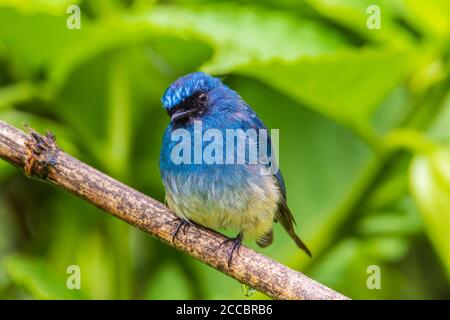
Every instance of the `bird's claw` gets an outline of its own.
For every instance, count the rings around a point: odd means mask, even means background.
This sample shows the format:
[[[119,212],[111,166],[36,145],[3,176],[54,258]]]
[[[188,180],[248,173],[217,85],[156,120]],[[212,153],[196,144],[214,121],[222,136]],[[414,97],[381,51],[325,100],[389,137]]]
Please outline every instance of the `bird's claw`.
[[[179,222],[172,236],[172,243],[175,243],[176,236],[179,234],[180,230],[182,230],[184,236],[186,233],[186,229],[189,225],[189,222],[186,221],[180,218],[177,218],[172,221],[173,222],[177,221]]]
[[[227,262],[228,268],[231,268],[231,264],[233,256],[235,252],[238,253],[239,251],[240,246],[241,248],[243,238],[241,233],[240,233],[234,238],[229,238],[222,242],[219,246],[219,248],[223,247],[221,246],[229,242],[232,242],[231,250],[228,253],[227,258]]]

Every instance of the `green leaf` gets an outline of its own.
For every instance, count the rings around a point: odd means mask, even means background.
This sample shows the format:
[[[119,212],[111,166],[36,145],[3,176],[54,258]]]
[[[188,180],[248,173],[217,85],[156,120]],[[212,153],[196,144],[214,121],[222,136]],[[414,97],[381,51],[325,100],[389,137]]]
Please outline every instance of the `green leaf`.
[[[384,211],[374,212],[362,219],[362,220],[358,225],[358,231],[366,235],[374,235],[387,234],[404,235],[417,234],[421,229],[421,222],[419,216],[416,216],[413,211],[404,210],[404,212],[400,211],[396,211]]]
[[[426,1],[408,0],[404,1],[406,7],[407,17],[414,25],[418,27],[424,32],[431,36],[439,38],[443,41],[444,46],[448,47],[448,43],[450,35],[450,2],[447,0],[430,0]]]
[[[391,236],[384,236],[376,237],[369,239],[364,242],[364,252],[369,256],[382,261],[397,262],[404,258],[408,251],[410,246],[409,245],[408,238],[397,235]]]
[[[66,26],[67,15],[63,11],[56,15],[28,15],[7,7],[0,8],[0,40],[4,43],[8,53],[23,67],[28,68],[37,73],[42,67],[50,70],[50,77],[54,84],[59,84],[75,66],[107,49],[145,39],[157,35],[174,35],[184,38],[188,36],[206,42],[215,49],[214,57],[203,67],[206,71],[217,73],[230,72],[236,65],[244,65],[254,61],[266,61],[276,58],[291,60],[306,55],[314,55],[333,51],[344,46],[345,42],[339,34],[311,21],[295,19],[284,13],[276,13],[257,8],[243,7],[232,5],[210,5],[200,7],[184,8],[169,6],[157,6],[149,12],[140,16],[129,16],[123,20],[119,17],[94,23],[87,18],[83,19],[81,30],[69,30]],[[20,25],[20,28],[9,28],[14,25]],[[46,34],[45,38],[34,36]],[[289,36],[296,33],[295,39]],[[246,35],[239,37],[235,34]],[[30,57],[29,52],[35,53]]]
[[[441,141],[444,143],[450,143],[450,132],[449,128],[450,118],[450,93],[449,91],[443,105],[442,110],[436,118],[430,129],[428,133],[433,140]]]
[[[123,45],[132,43],[137,40],[148,38],[151,34],[122,25],[119,18],[104,21],[97,23],[90,21],[87,17],[82,20],[81,29],[70,30],[66,25],[67,14],[63,11],[58,11],[59,14],[53,15],[46,14],[28,15],[14,9],[0,6],[0,41],[4,44],[6,52],[13,60],[16,65],[16,69],[25,76],[37,74],[42,71],[46,71],[52,84],[57,87],[63,84],[65,79],[72,70],[81,63],[94,57],[107,50]],[[16,28],[10,26],[21,26]]]
[[[40,133],[44,133],[49,130],[56,135],[58,145],[65,151],[75,156],[79,153],[78,148],[73,144],[74,138],[72,132],[65,127],[53,121],[40,116],[35,115],[26,112],[14,110],[0,110],[0,119],[25,131],[24,125],[27,125],[34,129]]]
[[[49,264],[45,261],[40,259],[19,255],[5,257],[3,262],[7,272],[12,281],[17,284],[24,287],[35,299],[82,299],[86,297],[78,290],[71,290],[66,287],[66,278],[68,275],[64,272],[67,270],[53,270]]]
[[[339,1],[321,0],[307,0],[307,2],[319,13],[325,17],[334,21],[339,24],[348,28],[364,38],[378,42],[387,42],[393,44],[397,47],[410,47],[413,43],[413,35],[407,31],[406,28],[402,28],[398,21],[401,14],[399,7],[395,1],[371,0],[343,0]],[[369,7],[374,5],[379,8],[380,29],[369,29],[367,26],[367,21],[374,13],[373,9],[368,11]]]
[[[327,116],[344,123],[364,123],[368,122],[375,109],[385,96],[403,79],[405,72],[405,55],[391,51],[381,51],[363,50],[361,51],[342,52],[338,54],[301,58],[293,62],[275,62],[239,69],[238,72],[255,77],[265,82],[301,103]]]
[[[421,211],[427,233],[438,254],[445,265],[450,281],[450,176],[450,151],[447,149],[440,149],[426,155],[419,155],[415,157],[411,164],[410,171],[410,184],[412,193]]]
[[[29,100],[30,99],[39,95],[38,88],[31,83],[27,82],[23,82],[21,83],[16,83],[12,85],[4,87],[0,87],[0,110],[6,109],[10,108],[14,104]]]
[[[184,38],[189,37],[204,41],[213,47],[214,53],[213,58],[203,66],[203,70],[217,74],[230,72],[236,67],[258,62],[267,62],[275,58],[290,61],[302,56],[313,56],[334,51],[345,46],[346,42],[338,33],[310,20],[299,20],[286,13],[265,10],[258,7],[240,6],[229,4],[218,4],[193,7],[157,6],[150,12],[139,17],[128,17],[127,22],[151,26],[155,32],[177,35]]]
[[[78,4],[81,0],[0,0],[0,6],[9,7],[17,9],[25,13],[30,14],[42,13],[51,14],[59,14],[66,11],[67,7],[74,4]]]

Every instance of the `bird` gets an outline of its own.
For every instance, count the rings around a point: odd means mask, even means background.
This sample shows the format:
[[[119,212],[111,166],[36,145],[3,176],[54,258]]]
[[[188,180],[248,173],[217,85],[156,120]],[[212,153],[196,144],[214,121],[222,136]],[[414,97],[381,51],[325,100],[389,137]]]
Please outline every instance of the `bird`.
[[[166,195],[165,199],[168,206],[175,214],[179,222],[171,240],[174,242],[179,231],[193,224],[215,230],[220,229],[230,229],[238,232],[236,237],[225,240],[221,245],[231,242],[231,246],[227,256],[228,267],[231,267],[233,256],[240,248],[244,238],[256,240],[257,245],[263,248],[269,246],[273,241],[273,223],[279,221],[298,247],[311,257],[311,252],[305,244],[294,231],[295,220],[287,204],[286,187],[280,170],[272,170],[276,160],[272,155],[272,144],[270,135],[245,136],[249,148],[239,148],[239,144],[220,143],[220,138],[226,136],[231,130],[240,131],[232,139],[240,137],[245,130],[254,130],[258,133],[268,129],[254,111],[237,92],[229,87],[220,79],[203,72],[193,72],[178,78],[166,89],[161,99],[162,105],[171,119],[163,135],[160,157],[160,172]],[[214,153],[210,150],[212,159],[205,158],[205,150],[213,139],[215,143]],[[257,146],[257,161],[250,161],[250,146]],[[261,151],[262,142],[267,144],[265,156]],[[209,132],[208,139],[203,138]],[[223,160],[230,155],[228,161]],[[181,143],[183,137],[185,141]]]

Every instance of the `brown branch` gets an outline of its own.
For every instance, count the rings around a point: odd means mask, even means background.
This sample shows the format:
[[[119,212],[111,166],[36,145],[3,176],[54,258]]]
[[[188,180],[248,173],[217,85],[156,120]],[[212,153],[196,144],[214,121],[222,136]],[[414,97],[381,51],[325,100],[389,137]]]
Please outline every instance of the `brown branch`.
[[[213,231],[196,226],[189,226],[185,232],[180,232],[173,244],[172,236],[178,224],[174,216],[166,206],[83,163],[57,148],[53,134],[42,136],[30,129],[30,134],[26,134],[20,130],[0,120],[0,157],[14,165],[24,170],[25,174],[47,181],[64,189],[168,244],[186,253],[241,282],[246,284],[275,299],[346,299],[348,298],[319,283],[244,246],[240,248],[239,253],[233,257],[233,262],[230,269],[227,264],[228,245],[219,246],[226,238],[222,235]]]

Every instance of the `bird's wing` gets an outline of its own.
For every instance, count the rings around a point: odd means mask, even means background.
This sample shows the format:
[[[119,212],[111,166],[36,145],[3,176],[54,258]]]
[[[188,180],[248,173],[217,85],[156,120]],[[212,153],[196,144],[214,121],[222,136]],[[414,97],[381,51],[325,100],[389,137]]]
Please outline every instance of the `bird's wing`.
[[[278,170],[274,175],[282,194],[278,204],[278,208],[275,214],[275,222],[280,222],[281,224],[295,242],[297,246],[301,249],[306,252],[307,255],[311,257],[312,255],[310,251],[303,241],[301,240],[295,232],[294,227],[296,223],[294,218],[287,204],[287,196],[286,189],[283,177],[281,172],[278,168]],[[272,161],[276,161],[275,160],[272,156]],[[270,144],[270,137],[269,142]]]
[[[296,223],[294,218],[290,210],[287,205],[287,196],[286,189],[283,177],[281,171],[278,169],[274,176],[281,191],[281,196],[278,204],[278,208],[274,218],[275,222],[280,222],[281,224],[295,242],[298,247],[303,250],[311,257],[311,253],[308,248],[295,232],[294,227]],[[253,119],[252,123],[246,123],[245,125],[248,129],[248,127],[252,127],[256,129],[268,129],[255,113],[255,117],[249,117]],[[267,166],[272,167],[272,162],[276,160],[272,154],[272,146],[271,139],[269,135],[267,135],[267,156],[271,159]],[[251,108],[249,108],[252,112]]]

